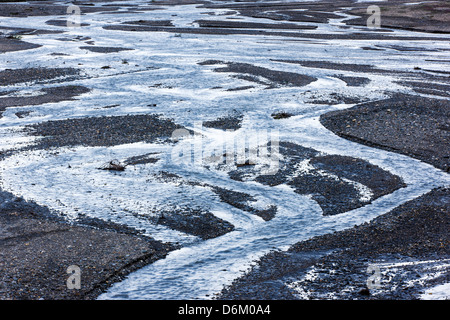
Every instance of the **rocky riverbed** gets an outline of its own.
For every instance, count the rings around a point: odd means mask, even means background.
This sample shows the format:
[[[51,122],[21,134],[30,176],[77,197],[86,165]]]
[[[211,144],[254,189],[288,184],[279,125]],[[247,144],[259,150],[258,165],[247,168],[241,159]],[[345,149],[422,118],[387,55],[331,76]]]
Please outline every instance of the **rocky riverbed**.
[[[440,299],[448,297],[449,257],[449,68],[448,3],[441,0],[416,2],[405,0],[370,2],[380,8],[381,27],[368,28],[368,2],[362,1],[253,1],[139,0],[117,1],[93,0],[81,3],[66,1],[0,1],[0,244],[0,299]],[[71,289],[67,282],[71,265],[80,268],[81,288]]]

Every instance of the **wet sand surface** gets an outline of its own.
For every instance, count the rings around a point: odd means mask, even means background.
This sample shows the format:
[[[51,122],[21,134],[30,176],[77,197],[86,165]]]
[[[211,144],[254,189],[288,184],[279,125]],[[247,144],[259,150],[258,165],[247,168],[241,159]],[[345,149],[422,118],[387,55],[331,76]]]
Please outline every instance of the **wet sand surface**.
[[[314,122],[342,138],[380,151],[403,155],[430,165],[429,171],[439,176],[449,171],[449,73],[447,56],[449,5],[446,1],[412,3],[405,0],[374,3],[381,7],[381,29],[367,30],[367,3],[344,0],[299,2],[166,1],[136,2],[98,0],[80,3],[81,29],[96,28],[88,34],[67,28],[67,4],[54,1],[9,2],[0,4],[0,17],[29,20],[25,28],[0,23],[0,56],[9,54],[0,70],[0,118],[1,124],[0,163],[0,299],[61,299],[130,298],[126,292],[101,296],[132,274],[181,250],[206,246],[262,225],[276,225],[295,211],[285,200],[303,197],[312,203],[312,208],[326,219],[343,217],[408,189],[412,183],[402,170],[392,170],[362,153],[349,154],[315,142],[314,136],[302,136],[304,126],[295,127],[313,113]],[[266,250],[263,243],[253,268],[243,274],[225,266],[217,271],[233,273],[233,281],[213,292],[216,299],[420,299],[431,287],[448,283],[450,190],[440,182],[432,189],[429,181],[418,183],[428,193],[418,194],[367,222],[332,232],[280,244],[285,250]],[[259,163],[220,151],[199,172],[167,165],[166,155],[184,144],[172,135],[178,130],[182,135],[224,137],[252,127],[251,122],[271,128],[284,128],[279,146],[279,170],[274,174],[264,174]],[[251,36],[262,44],[253,58],[211,51],[206,45],[202,54],[189,47],[204,37],[236,45]],[[392,65],[385,60],[345,59],[348,40],[365,53],[378,53],[395,58],[408,52],[431,63]],[[282,54],[284,44],[322,46],[310,56]],[[76,264],[82,271],[82,286],[80,290],[67,289],[68,267]],[[179,41],[180,48],[168,54],[145,37],[169,37],[158,44]],[[379,266],[381,286],[375,289],[368,284],[368,266]],[[324,60],[319,56],[341,40],[342,51]],[[277,199],[270,193],[280,187],[288,188],[292,198]],[[90,210],[64,196],[71,193],[82,202],[95,204]],[[96,190],[88,190],[88,175],[97,180]],[[138,201],[160,197],[157,204],[144,205]],[[245,100],[263,92],[253,106]],[[192,120],[203,120],[201,129],[192,126]],[[94,215],[91,211],[111,210],[106,214]],[[33,50],[43,50],[38,62]],[[202,96],[213,106],[202,106]],[[132,182],[150,186],[142,190]],[[34,169],[36,181],[28,180]],[[140,58],[153,53],[153,59]],[[102,17],[84,21],[83,17]],[[65,160],[72,151],[75,156]]]

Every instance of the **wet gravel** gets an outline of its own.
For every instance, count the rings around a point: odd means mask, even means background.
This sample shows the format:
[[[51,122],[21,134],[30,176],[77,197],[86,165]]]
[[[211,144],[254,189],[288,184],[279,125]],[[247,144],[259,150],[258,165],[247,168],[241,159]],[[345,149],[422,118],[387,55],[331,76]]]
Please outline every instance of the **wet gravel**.
[[[198,20],[194,22],[199,24],[200,27],[215,28],[239,28],[262,29],[305,29],[309,30],[313,29],[317,29],[317,26],[300,25],[296,24],[288,23],[278,23],[280,24],[272,23],[261,23],[251,22],[229,21],[203,20]]]
[[[136,156],[130,157],[125,160],[124,159],[124,164],[127,165],[138,165],[151,163],[155,163],[160,160],[157,155],[158,154],[153,153],[149,153],[147,154]]]
[[[13,38],[0,37],[0,53],[16,51],[27,50],[37,48],[41,46],[41,45],[34,44],[17,39]]]
[[[74,76],[78,76],[80,72],[78,69],[70,68],[24,68],[22,69],[5,69],[0,72],[0,86],[5,86],[22,83],[33,84],[49,83],[51,79],[52,80],[56,79],[61,80],[61,78],[67,77],[71,76],[70,80],[74,80]]]
[[[361,143],[400,153],[422,160],[448,172],[449,168],[450,152],[448,147],[450,122],[450,105],[448,100],[428,98],[418,96],[398,94],[388,99],[360,104],[352,108],[340,111],[331,112],[321,116],[321,122],[324,126],[342,137]]]
[[[263,257],[251,271],[223,290],[218,298],[226,300],[265,299],[339,299],[352,300],[375,299],[396,299],[405,300],[418,299],[425,289],[438,283],[448,282],[448,269],[440,275],[438,268],[434,271],[420,268],[423,261],[436,261],[441,264],[444,259],[450,258],[448,229],[450,225],[450,189],[439,188],[404,204],[385,214],[367,223],[342,231],[313,238],[296,244],[286,251],[275,251]],[[372,274],[367,271],[369,265],[380,265],[381,288],[368,288],[368,279]],[[386,265],[406,262],[418,263],[409,267],[401,267],[389,274]],[[418,278],[424,277],[428,274],[431,280],[417,281]]]
[[[379,292],[366,287],[368,264],[449,258],[449,189],[439,188],[361,226],[301,242],[284,252],[273,252],[262,258],[252,272],[237,280],[222,292],[220,299],[416,299],[426,285],[405,283],[417,275],[417,269],[405,271],[403,279],[397,276]],[[136,230],[105,221],[80,215],[75,224],[68,224],[47,208],[0,190],[0,299],[92,299],[130,272],[163,257],[174,247],[141,235]],[[362,104],[347,110],[332,112],[321,117],[321,122],[338,135],[364,144],[410,155],[449,172],[448,133],[448,101],[409,95],[396,95],[389,99]],[[242,164],[229,174],[231,178],[240,181],[250,178],[267,185],[289,184],[300,194],[311,194],[326,214],[337,214],[365,204],[354,186],[343,179],[351,179],[364,185],[372,191],[374,199],[402,187],[403,183],[399,178],[362,160],[341,156],[320,154],[315,150],[282,141],[280,147],[285,159],[281,170],[274,176],[265,176],[258,173],[253,165]],[[346,7],[363,17],[346,23],[365,25],[367,17],[360,10],[368,6],[345,0],[302,3],[209,3],[205,1],[159,0],[157,5],[202,4],[206,8],[232,9],[245,16],[283,21],[273,24],[232,21],[198,20],[199,27],[175,28],[170,20],[145,20],[127,21],[119,25],[106,25],[104,29],[148,32],[159,31],[176,33],[265,35],[317,39],[443,40],[425,36],[399,37],[376,33],[323,34],[293,33],[296,29],[315,29],[312,25],[298,26],[284,21],[324,23],[339,16],[329,11]],[[160,141],[168,142],[173,131],[182,127],[157,114],[59,120],[27,126],[24,132],[42,138],[30,149],[45,149],[67,146],[110,146],[141,141],[151,142]],[[185,208],[158,213],[154,222],[206,239],[217,237],[233,230],[234,226],[203,209]],[[215,70],[271,88],[285,86],[305,86],[317,78],[290,72],[281,72],[246,63],[214,61],[199,63],[206,66],[221,64]],[[0,85],[58,83],[79,78],[79,70],[70,68],[26,68],[0,70]],[[7,108],[70,100],[90,90],[81,86],[58,86],[42,90],[40,95],[11,97],[9,87],[0,92],[0,115]],[[52,1],[1,4],[0,16],[17,17],[52,15],[66,16],[67,6]],[[430,74],[425,70],[396,73],[409,78],[401,84],[411,86],[416,92],[448,97],[447,74]],[[207,185],[224,202],[236,208],[258,215],[267,221],[276,217],[277,207],[258,209],[253,206],[255,198],[249,194]],[[385,26],[435,32],[449,24],[439,22],[437,13],[430,21],[419,18],[400,18],[392,11],[382,19]],[[295,63],[306,67],[387,75],[393,72],[368,65],[335,63],[316,61],[283,60],[278,62]],[[0,52],[34,49],[40,46],[20,40],[20,34],[42,34],[60,31],[0,27],[12,34],[8,37],[0,37]],[[241,127],[242,115],[229,115],[205,122],[204,126],[224,130],[237,130]],[[82,269],[82,290],[67,290],[67,268],[76,264]],[[152,164],[158,161],[157,155],[147,154],[126,159],[124,165]],[[113,3],[99,7],[81,3],[82,13],[94,12],[111,13],[120,8]],[[362,98],[345,96],[335,93],[331,102],[313,99],[312,103],[362,103]],[[350,86],[364,86],[370,82],[369,78],[335,75]],[[80,48],[100,53],[119,52],[128,48],[85,46]],[[421,47],[365,47],[370,50],[421,51]],[[168,182],[181,178],[171,173],[160,172],[160,179]],[[297,165],[307,159],[312,168],[305,172],[298,171]],[[425,284],[448,282],[448,272],[442,276]],[[48,25],[65,26],[66,20],[49,20]],[[292,115],[280,113],[272,115],[276,120]],[[154,10],[154,4],[150,3],[138,10]],[[428,11],[444,10],[426,4]],[[18,111],[17,117],[27,117],[27,111]],[[230,89],[234,91],[252,89],[248,86]],[[138,8],[130,5],[125,13]],[[427,83],[432,78],[440,84]],[[333,174],[337,179],[322,174]],[[390,8],[391,2],[382,4]]]
[[[122,51],[130,50],[134,50],[129,48],[113,47],[109,47],[91,46],[81,46],[80,49],[87,50],[92,52],[101,53],[114,53]]]
[[[75,224],[70,224],[53,212],[32,202],[28,202],[0,189],[0,299],[27,300],[94,299],[107,288],[131,272],[166,255],[174,247],[147,237],[140,237],[137,232],[112,223],[89,218],[80,217]],[[68,274],[66,269],[74,264],[81,269],[81,289],[74,290],[67,287]]]
[[[241,128],[241,124],[243,119],[243,115],[236,111],[234,112],[233,112],[229,115],[221,117],[215,120],[205,121],[201,123],[205,127],[218,129],[225,130],[229,130],[233,131],[237,130]]]
[[[78,226],[71,226],[37,218],[32,214],[27,214],[14,212],[8,213],[3,212],[0,216],[2,228],[6,227],[6,232],[2,232],[0,251],[0,269],[2,274],[0,284],[0,299],[93,299],[106,288],[129,272],[165,256],[170,247],[153,240],[141,238],[121,233]],[[69,290],[66,284],[68,277],[67,268],[72,265],[77,265],[81,270],[81,290]]]
[[[69,86],[62,86],[47,88],[45,88],[37,92],[39,95],[23,96],[18,96],[0,97],[0,118],[2,118],[2,113],[9,107],[21,107],[35,105],[39,105],[47,103],[65,101],[75,100],[75,97],[85,93],[87,93],[91,90],[83,86],[67,85]],[[28,114],[23,112],[21,113],[15,113],[19,118]]]
[[[210,212],[203,209],[185,207],[187,208],[175,208],[172,210],[163,211],[158,213],[156,218],[152,219],[156,224],[160,224],[168,227],[172,229],[184,232],[188,234],[194,235],[204,240],[214,238],[225,234],[234,230],[234,226],[230,223],[217,217]]]
[[[277,210],[276,206],[272,205],[265,209],[258,209],[252,206],[252,202],[258,201],[252,196],[246,193],[231,190],[215,186],[212,186],[211,188],[213,192],[217,194],[222,202],[224,202],[236,208],[256,215],[262,218],[263,220],[268,221],[275,217]]]
[[[279,163],[279,169],[275,174],[267,175],[261,174],[255,166],[241,166],[229,172],[230,178],[239,181],[254,181],[271,186],[286,184],[292,187],[297,194],[308,195],[320,205],[324,215],[333,215],[345,212],[368,204],[372,201],[405,186],[402,179],[364,160],[338,155],[322,155],[316,150],[288,142],[279,142],[279,150],[283,158]],[[368,188],[370,194],[365,198],[357,187],[349,181],[355,181]]]
[[[96,117],[78,118],[54,121],[49,121],[26,126],[24,130],[31,135],[42,137],[33,148],[46,149],[54,147],[73,146],[79,145],[86,146],[110,146],[144,141],[146,142],[165,141],[169,141],[174,130],[183,128],[169,119],[165,119],[155,114],[149,114],[147,115],[134,115],[103,117]]]
[[[253,77],[262,77],[268,80],[270,84],[269,87],[290,86],[297,86],[301,87],[309,84],[317,79],[317,78],[292,72],[276,71],[246,63],[230,62],[226,62],[214,60],[207,60],[198,64],[206,66],[221,64],[225,64],[227,67],[219,67],[214,69],[215,72],[233,73],[242,74]]]

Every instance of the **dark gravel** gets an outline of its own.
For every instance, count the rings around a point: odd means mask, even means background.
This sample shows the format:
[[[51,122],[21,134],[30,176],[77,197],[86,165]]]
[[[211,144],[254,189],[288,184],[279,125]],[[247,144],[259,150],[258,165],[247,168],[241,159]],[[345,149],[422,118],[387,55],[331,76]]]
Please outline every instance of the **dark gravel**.
[[[71,81],[75,79],[74,76],[78,76],[80,72],[79,70],[72,68],[26,68],[22,69],[5,69],[0,72],[0,86],[5,86],[22,83],[32,84],[36,83],[39,84],[44,83],[48,83],[52,80],[70,77]]]
[[[41,299],[51,300],[68,299],[94,299],[113,283],[121,280],[127,274],[147,264],[164,257],[173,247],[146,237],[140,237],[137,232],[114,224],[90,218],[80,218],[76,225],[67,223],[45,208],[31,202],[27,202],[8,193],[0,190],[0,299],[36,300]],[[81,268],[81,289],[68,289],[66,283],[69,276],[67,269],[71,264]]]
[[[382,18],[381,23],[381,28],[388,28],[408,30],[435,33],[446,33],[450,32],[449,21],[450,4],[446,1],[424,1],[402,5],[404,3],[410,1],[402,0],[395,0],[388,3],[384,3],[380,5]],[[369,15],[366,8],[351,8],[347,13],[361,17],[347,20],[345,24],[354,25],[366,26]]]
[[[0,97],[0,118],[2,117],[2,113],[9,107],[18,107],[35,105],[39,105],[47,103],[65,101],[75,100],[74,97],[86,93],[91,90],[87,88],[82,86],[67,85],[69,86],[63,86],[47,88],[41,90],[41,95],[32,96],[12,97]],[[19,118],[22,117],[15,113]],[[22,113],[22,115],[28,115],[23,113]]]
[[[367,12],[368,5],[363,2],[359,3],[349,0],[323,0],[321,1],[299,2],[275,2],[271,1],[263,3],[259,2],[248,2],[244,3],[238,2],[229,2],[209,4],[205,4],[204,7],[209,8],[224,8],[237,11],[242,15],[257,18],[264,18],[279,21],[292,21],[322,23],[327,23],[331,19],[342,17],[332,12],[339,11],[360,17],[346,20],[346,25],[358,25],[363,27],[367,27],[367,19],[371,16]],[[450,31],[448,24],[449,18],[444,14],[450,10],[449,5],[444,1],[435,2],[431,0],[418,2],[413,4],[407,0],[394,0],[378,4],[381,10],[382,20],[380,30],[390,30],[387,28],[395,28],[425,32],[431,32],[444,33]]]
[[[280,142],[279,149],[284,158],[279,163],[279,170],[274,175],[260,175],[254,166],[242,166],[228,173],[231,178],[238,181],[248,180],[249,173],[254,181],[271,186],[286,184],[293,187],[296,192],[303,195],[310,195],[321,207],[324,215],[333,215],[345,212],[363,206],[380,197],[405,186],[400,178],[364,160],[338,155],[321,155],[315,150],[292,143]],[[358,189],[351,183],[343,179],[359,182],[373,192],[370,199],[362,200]],[[296,168],[301,161],[309,160],[309,164],[314,167],[309,172],[298,172]]]
[[[234,28],[190,27],[171,27],[157,26],[135,25],[112,24],[101,27],[106,30],[126,31],[147,32],[166,32],[178,34],[196,34],[219,35],[259,35],[306,39],[324,39],[347,40],[395,40],[412,41],[417,40],[446,41],[448,40],[442,37],[436,38],[424,36],[413,36],[409,37],[401,36],[388,36],[384,34],[379,34],[375,32],[339,34],[311,33],[301,33],[282,31],[270,31],[246,29]]]
[[[326,69],[342,71],[347,71],[365,73],[375,73],[380,74],[387,73],[391,74],[393,72],[390,70],[386,70],[375,67],[371,65],[365,64],[341,63],[324,61],[316,60],[280,60],[274,59],[273,61],[288,63],[294,64],[298,64],[305,67],[312,68]]]
[[[30,3],[2,3],[1,5],[0,16],[7,17],[18,17],[41,16],[67,16],[67,11],[68,5],[64,4],[63,6],[59,1],[33,1]],[[82,14],[94,12],[117,11],[120,7],[115,6],[95,7],[97,6],[86,5],[79,3],[80,10]],[[15,1],[6,1],[2,0],[1,2],[17,2]]]
[[[39,140],[34,148],[40,148],[45,149],[53,147],[72,146],[78,145],[89,146],[110,146],[144,141],[149,142],[154,142],[159,139],[162,141],[168,141],[174,130],[182,128],[169,119],[163,119],[158,115],[150,114],[148,115],[134,115],[107,117],[94,117],[70,119],[55,121],[49,121],[27,126],[24,130],[32,135],[43,137]]]
[[[419,272],[425,275],[427,271],[419,266],[406,267],[397,273],[390,279],[386,276],[381,278],[382,290],[367,288],[367,280],[370,275],[367,271],[369,264],[449,259],[450,255],[450,240],[448,232],[450,225],[450,189],[439,188],[404,204],[391,211],[367,223],[342,231],[313,238],[296,244],[285,252],[276,251],[264,256],[248,274],[234,281],[232,285],[224,289],[218,299],[229,300],[252,299],[300,299],[294,290],[285,284],[294,283],[309,294],[308,299],[343,299],[347,300],[364,299],[395,299],[406,300],[417,299],[427,286],[448,282],[448,270],[434,280],[408,285],[408,281],[417,279]],[[304,278],[305,274],[315,268],[317,278],[313,279]]]
[[[309,30],[318,28],[317,26],[309,25],[301,25],[289,23],[261,23],[251,22],[229,21],[203,20],[198,20],[194,22],[199,24],[200,27],[215,28],[237,28],[242,29],[240,28],[263,29],[305,29]]]
[[[326,127],[340,136],[361,143],[408,155],[426,162],[448,172],[449,166],[450,152],[448,146],[450,138],[450,104],[448,100],[427,98],[418,96],[398,94],[391,98],[380,101],[364,103],[346,110],[331,112],[321,116],[321,123]]]
[[[425,94],[429,95],[433,95],[443,97],[450,98],[450,84],[444,84],[432,82],[416,81],[399,81],[400,84],[410,87],[416,92]]]
[[[324,170],[344,178],[364,184],[372,190],[376,198],[394,191],[401,186],[405,186],[399,177],[391,174],[382,169],[363,160],[345,156],[330,155],[313,157],[310,162],[310,163],[320,170]]]
[[[285,284],[298,282],[315,299],[329,298],[330,293],[341,299],[414,299],[424,288],[419,286],[407,287],[405,281],[417,275],[417,270],[408,270],[404,278],[395,276],[389,285],[394,291],[373,292],[365,286],[368,263],[449,258],[449,189],[440,188],[413,200],[366,224],[299,243],[286,252],[274,252],[262,258],[255,269],[222,292],[221,299],[297,299],[292,289]],[[68,224],[48,209],[0,190],[0,299],[92,299],[127,273],[163,257],[172,247],[149,238],[140,237],[138,231],[81,215],[74,224]],[[448,172],[448,101],[396,94],[390,99],[362,104],[354,108],[323,115],[320,121],[330,129],[348,139],[416,157]],[[269,25],[229,21],[199,20],[200,27],[177,28],[169,21],[129,21],[124,24],[104,26],[106,30],[142,31],[147,32],[160,31],[181,34],[235,34],[280,36],[306,39],[422,40],[449,41],[447,37],[399,37],[373,32],[341,34],[316,34],[304,33],[285,21],[324,23],[339,16],[330,11],[348,9],[362,17],[347,23],[365,24],[367,4],[344,0],[300,3],[244,2],[211,3],[207,1],[159,0],[156,5],[203,4],[205,8],[227,8],[246,16],[265,18],[284,22]],[[268,185],[291,184],[299,194],[311,194],[327,214],[335,214],[366,204],[360,201],[354,187],[345,182],[316,175],[320,170],[360,182],[370,188],[376,198],[403,186],[400,179],[360,159],[331,155],[320,155],[314,150],[286,142],[280,144],[285,160],[276,176],[263,176],[254,171],[254,166],[244,163],[229,175],[239,181],[248,173],[254,174],[255,180]],[[109,146],[140,141],[168,141],[173,131],[181,127],[171,121],[154,115],[74,119],[46,122],[25,128],[29,134],[43,137],[32,148],[48,148],[79,145],[92,146]],[[404,0],[384,2],[383,22],[386,26],[442,33],[449,25],[439,21],[447,5],[418,4],[408,7],[403,15],[394,9]],[[160,213],[156,222],[207,239],[232,231],[234,226],[217,218],[206,210],[188,208]],[[317,79],[305,75],[278,71],[238,62],[204,61],[204,65],[226,64],[214,71],[231,73],[235,77],[271,87],[284,86],[303,86]],[[56,83],[80,77],[79,71],[71,68],[33,68],[0,71],[0,87],[23,83]],[[10,90],[0,92],[0,114],[7,106],[21,106],[69,100],[90,90],[79,86],[61,86],[44,89],[41,96],[13,98],[4,97]],[[447,97],[447,74],[419,70],[395,73],[409,78],[401,84],[410,85],[416,92]],[[57,15],[66,16],[67,6],[53,1],[1,4],[0,15],[10,17]],[[276,206],[261,211],[252,207],[253,196],[241,192],[210,186],[223,202],[270,220],[276,215]],[[391,70],[383,70],[369,65],[290,60],[282,62],[300,64],[306,67],[377,74],[393,74]],[[23,41],[17,35],[62,32],[19,28],[6,28],[13,36],[0,38],[0,53],[40,47]],[[207,126],[227,130],[238,130],[242,119],[238,116],[226,116],[207,122]],[[82,270],[82,290],[67,290],[67,266],[77,264]],[[80,2],[82,12],[113,12],[120,8],[113,3],[100,7]],[[136,165],[156,162],[159,158],[148,155],[127,158],[124,165]],[[296,164],[308,158],[314,167],[312,172],[292,176]],[[367,78],[336,75],[350,86],[364,86],[369,82]],[[408,46],[365,47],[372,50],[422,51],[419,47]],[[333,102],[360,103],[362,98],[336,95]],[[319,272],[317,279],[311,282],[302,278],[313,265]],[[88,46],[83,48],[97,52],[116,52],[126,49]],[[139,7],[129,5],[127,10],[154,10],[154,3]],[[171,181],[181,177],[161,171],[160,180]],[[65,27],[65,20],[56,20],[48,24]],[[434,282],[448,282],[448,272]],[[423,12],[433,12],[433,16],[423,20]],[[27,117],[27,111],[19,112],[17,117]],[[437,85],[429,83],[430,79],[438,81]],[[245,90],[249,86],[230,90]],[[408,17],[412,11],[417,17]],[[256,27],[267,30],[251,30]]]
[[[277,120],[280,119],[284,119],[289,118],[294,115],[293,114],[288,112],[280,111],[281,112],[276,112],[270,115],[275,119]]]
[[[252,206],[251,203],[257,201],[254,197],[248,194],[227,189],[216,186],[212,186],[211,189],[219,196],[220,200],[234,207],[239,209],[256,215],[262,218],[263,220],[268,221],[275,217],[277,211],[277,207],[272,205],[265,209],[257,209]]]
[[[201,65],[207,65],[226,64],[226,67],[221,67],[213,69],[215,72],[219,72],[243,74],[245,75],[252,76],[262,77],[268,80],[270,84],[270,87],[289,86],[297,86],[301,87],[306,85],[318,79],[317,78],[309,76],[291,72],[277,71],[262,67],[252,65],[247,63],[229,62],[225,62],[214,60],[210,60],[199,63]]]
[[[134,50],[135,49],[116,47],[108,47],[90,46],[81,46],[80,49],[88,50],[89,51],[99,53],[116,53],[122,51]]]
[[[347,86],[352,86],[350,87],[359,86],[363,86],[367,85],[370,81],[370,79],[363,77],[357,77],[345,76],[339,75],[341,76],[336,76],[340,79],[346,82]]]
[[[171,21],[172,20],[138,20],[134,21],[127,21],[121,23],[123,24],[130,25],[134,25],[153,26],[162,26],[169,27],[174,26]]]
[[[41,45],[34,44],[20,40],[21,39],[0,37],[0,53],[16,51],[33,49],[36,48],[40,47]]]
[[[236,111],[237,112],[233,112],[229,115],[221,117],[215,120],[205,121],[201,124],[205,127],[214,128],[224,130],[230,130],[234,131],[239,129],[240,127],[241,129],[241,124],[243,119],[243,115],[239,113]]]
[[[234,226],[228,222],[221,219],[209,212],[205,210],[197,208],[189,208],[187,207],[183,209],[176,209],[168,211],[159,212],[157,218],[152,220],[157,224],[164,225],[172,229],[180,231],[197,236],[204,240],[214,238],[225,234],[234,230]]]

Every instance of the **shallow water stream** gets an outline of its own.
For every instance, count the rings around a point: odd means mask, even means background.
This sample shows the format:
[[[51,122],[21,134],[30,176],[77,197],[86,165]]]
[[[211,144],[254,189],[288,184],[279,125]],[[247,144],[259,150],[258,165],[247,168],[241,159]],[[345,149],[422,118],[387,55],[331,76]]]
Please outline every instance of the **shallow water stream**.
[[[30,145],[37,139],[20,132],[22,127],[47,121],[89,117],[158,114],[202,135],[201,149],[215,150],[243,139],[251,140],[260,132],[274,133],[279,141],[287,141],[324,153],[360,158],[402,178],[407,185],[364,206],[338,215],[323,216],[321,207],[309,195],[300,195],[289,185],[268,186],[254,181],[235,181],[228,174],[231,167],[206,167],[202,161],[173,161],[174,149],[181,145],[161,140],[150,143],[141,142],[111,146],[66,146],[50,150],[33,150],[18,152],[0,162],[1,188],[48,207],[73,220],[85,216],[126,225],[158,240],[183,245],[166,257],[129,275],[125,280],[113,286],[98,299],[190,299],[211,298],[234,279],[247,270],[257,258],[273,249],[285,249],[299,241],[366,222],[436,187],[450,184],[449,174],[409,157],[368,147],[339,138],[319,124],[319,116],[329,111],[351,107],[355,104],[313,103],[314,99],[328,100],[334,94],[373,100],[386,98],[388,92],[412,92],[396,82],[399,78],[396,74],[376,74],[305,67],[280,60],[309,60],[368,65],[394,71],[411,71],[415,66],[435,70],[445,70],[446,65],[435,60],[448,58],[449,41],[344,40],[301,39],[271,35],[198,34],[162,32],[139,32],[102,29],[103,25],[135,20],[170,20],[175,27],[196,27],[195,21],[207,17],[227,21],[234,17],[244,22],[277,23],[270,19],[243,17],[224,9],[207,9],[197,5],[178,6],[162,6],[156,10],[133,13],[89,13],[81,16],[81,22],[90,25],[77,28],[66,28],[44,24],[48,20],[65,18],[61,16],[41,16],[21,18],[21,27],[55,30],[64,30],[64,34],[26,35],[22,40],[44,45],[36,49],[0,54],[0,68],[61,67],[81,68],[81,76],[63,83],[91,88],[76,100],[7,109],[0,120],[0,151]],[[187,208],[203,208],[235,226],[234,230],[216,238],[203,240],[197,236],[154,223],[149,219],[162,211]],[[213,71],[226,66],[225,62],[240,62],[267,69],[310,76],[317,79],[304,86],[279,85],[268,88],[267,78],[260,76],[252,81],[235,73]],[[276,205],[277,215],[269,221],[221,201],[209,186],[215,186],[253,195],[261,209]],[[119,173],[98,170],[99,166],[113,159],[124,159],[151,153],[157,155],[158,162],[138,165]],[[334,19],[328,24],[306,23],[319,26],[316,30],[290,30],[288,32],[329,33],[374,32],[360,27],[340,28],[343,19]],[[224,130],[198,126],[199,121],[211,121],[234,113],[244,116],[238,130]],[[7,87],[25,94],[39,94],[40,89],[62,85],[58,83],[33,84],[31,92],[28,84],[18,84]],[[79,39],[91,39],[95,46],[128,48],[132,50],[108,53],[94,52],[79,47],[90,46]],[[368,78],[370,82],[361,86],[349,86],[336,75]],[[380,50],[363,50],[368,46],[404,46],[422,48],[416,51]],[[270,115],[281,111],[293,114],[288,119],[275,119]],[[161,171],[177,175],[177,179],[165,180],[157,177]],[[387,35],[418,36],[410,31],[392,31]],[[2,18],[2,25],[15,26],[16,18]],[[200,142],[192,136],[182,142],[191,147]],[[30,111],[27,117],[17,118],[16,111]],[[123,3],[144,5],[147,1],[123,1]],[[201,64],[208,60],[222,61],[213,65]]]

